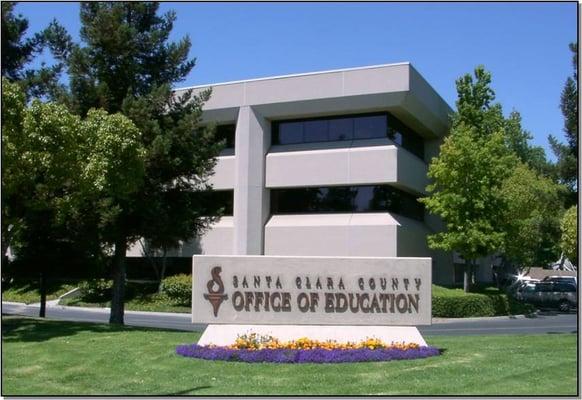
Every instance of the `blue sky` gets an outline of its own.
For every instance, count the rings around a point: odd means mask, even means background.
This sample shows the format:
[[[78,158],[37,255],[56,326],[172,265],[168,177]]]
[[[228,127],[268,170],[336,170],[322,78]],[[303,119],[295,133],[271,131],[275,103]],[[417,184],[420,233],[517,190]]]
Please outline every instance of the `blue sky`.
[[[161,11],[176,10],[178,18],[173,31],[173,40],[189,35],[192,41],[191,55],[197,58],[197,65],[181,86],[193,85],[341,68],[410,61],[453,108],[456,99],[455,79],[482,63],[493,75],[493,88],[507,115],[514,108],[522,114],[524,127],[534,135],[533,143],[548,148],[547,135],[551,133],[563,139],[563,119],[559,107],[560,93],[567,77],[572,74],[571,55],[567,45],[577,38],[577,6],[576,2],[562,3],[179,3],[162,3]],[[30,20],[29,33],[42,29],[54,18],[59,20],[77,40],[80,28],[77,3],[19,3],[15,10]]]

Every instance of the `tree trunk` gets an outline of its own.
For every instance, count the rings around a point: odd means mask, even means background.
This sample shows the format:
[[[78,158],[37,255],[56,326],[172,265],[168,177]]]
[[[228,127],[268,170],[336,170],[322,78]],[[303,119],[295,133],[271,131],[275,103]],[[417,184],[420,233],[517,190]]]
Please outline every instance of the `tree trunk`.
[[[46,314],[46,301],[47,293],[46,276],[45,272],[41,272],[40,275],[39,289],[40,293],[40,304],[39,317],[41,318],[45,318]]]
[[[465,261],[464,272],[464,277],[463,284],[464,292],[466,293],[470,292],[471,284],[471,275],[472,263],[469,259]]]
[[[126,273],[125,260],[127,244],[126,243],[125,236],[117,240],[115,244],[115,251],[113,261],[113,279],[112,296],[110,318],[109,322],[112,324],[124,324],[124,299],[125,291]]]

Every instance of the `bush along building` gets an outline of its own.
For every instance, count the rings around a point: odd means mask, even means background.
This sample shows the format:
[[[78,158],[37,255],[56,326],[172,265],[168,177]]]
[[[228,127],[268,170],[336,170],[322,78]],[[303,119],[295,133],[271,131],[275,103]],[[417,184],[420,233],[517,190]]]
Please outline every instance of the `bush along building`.
[[[436,155],[448,128],[450,107],[409,63],[393,64],[247,80],[194,87],[195,92],[212,87],[212,97],[204,106],[204,122],[217,124],[217,136],[226,139],[226,147],[219,158],[211,181],[218,201],[224,202],[225,215],[203,236],[172,251],[170,256],[188,258],[195,254],[230,255],[368,256],[377,257],[433,257],[433,282],[446,283],[462,280],[462,267],[455,262],[453,254],[429,250],[425,236],[441,228],[439,219],[427,213],[417,199],[426,193],[428,162]],[[477,276],[479,280],[490,280],[492,274],[485,260]],[[131,257],[142,257],[142,246],[134,245],[127,254]]]

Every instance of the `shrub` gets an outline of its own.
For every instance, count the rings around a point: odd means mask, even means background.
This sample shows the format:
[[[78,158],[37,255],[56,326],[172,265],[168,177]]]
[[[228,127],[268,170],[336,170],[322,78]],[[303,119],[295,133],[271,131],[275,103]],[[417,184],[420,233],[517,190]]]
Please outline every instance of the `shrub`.
[[[113,284],[112,280],[100,279],[90,279],[92,280],[82,281],[79,286],[81,293],[81,300],[89,302],[104,302],[110,300],[111,296],[111,291]]]
[[[162,284],[162,293],[171,301],[178,305],[191,305],[192,291],[192,276],[185,274],[180,274],[172,276],[163,279]]]
[[[497,316],[517,314],[527,314],[535,311],[532,306],[522,303],[502,293],[466,293],[456,290],[449,290],[437,287],[433,290],[432,303],[432,317],[456,318]]]

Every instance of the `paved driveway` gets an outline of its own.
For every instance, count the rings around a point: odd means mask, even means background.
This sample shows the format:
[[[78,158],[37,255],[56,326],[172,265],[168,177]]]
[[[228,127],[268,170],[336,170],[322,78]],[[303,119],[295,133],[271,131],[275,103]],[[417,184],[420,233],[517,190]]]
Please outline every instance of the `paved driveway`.
[[[560,313],[546,312],[540,313],[535,317],[529,318],[523,316],[511,317],[476,318],[458,319],[443,319],[435,318],[431,326],[419,327],[420,332],[424,335],[479,335],[502,334],[563,333],[578,333],[578,313]],[[152,327],[191,331],[204,331],[205,325],[191,323],[190,314],[125,311],[125,324],[133,326]],[[46,318],[75,321],[107,323],[109,318],[109,309],[85,308],[60,306],[50,302],[47,306]],[[2,302],[2,313],[32,316],[38,316],[39,306],[19,303]]]

